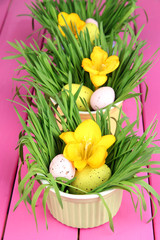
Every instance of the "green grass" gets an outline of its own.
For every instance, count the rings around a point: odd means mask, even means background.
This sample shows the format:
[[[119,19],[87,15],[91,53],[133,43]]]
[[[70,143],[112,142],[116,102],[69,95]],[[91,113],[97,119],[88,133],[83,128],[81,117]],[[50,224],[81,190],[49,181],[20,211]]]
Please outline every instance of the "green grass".
[[[106,40],[103,30],[102,24],[101,24],[99,37],[96,41],[94,45],[91,44],[88,32],[79,35],[77,41],[70,29],[64,29],[65,33],[67,37],[65,38],[62,36],[57,27],[55,29],[55,33],[57,37],[54,42],[50,38],[46,38],[45,49],[40,50],[35,41],[35,46],[32,45],[28,46],[23,42],[10,42],[8,43],[19,52],[5,59],[10,59],[15,58],[19,64],[18,72],[19,70],[25,70],[28,72],[20,78],[14,78],[14,80],[23,81],[33,87],[37,87],[49,97],[55,98],[55,95],[60,93],[64,85],[68,84],[70,80],[74,83],[81,84],[94,90],[94,87],[90,80],[89,73],[84,71],[84,70],[81,66],[83,58],[90,58],[90,55],[95,45],[100,46],[106,51],[107,51],[110,57],[112,54],[119,56],[120,64],[116,70],[108,75],[108,81],[102,86],[109,86],[113,88],[115,92],[116,98],[114,103],[116,103],[132,97],[136,98],[141,94],[133,92],[135,91],[133,90],[145,80],[145,75],[152,65],[154,59],[154,55],[144,63],[143,52],[146,46],[146,42],[139,39],[140,34],[143,28],[135,35],[132,29],[128,26],[125,30],[122,39],[117,34],[115,45],[113,46],[115,37],[113,32],[110,36],[110,40]],[[24,57],[25,63],[18,60],[19,57]]]
[[[31,12],[29,15],[35,20],[39,22],[51,35],[53,37],[55,37],[54,30],[55,25],[57,25],[57,16],[59,12],[66,12],[69,14],[74,12],[78,14],[84,22],[87,18],[92,18],[99,22],[97,23],[103,22],[103,27],[105,36],[109,36],[113,30],[116,34],[122,31],[123,27],[127,24],[133,22],[135,25],[135,18],[138,16],[135,16],[135,10],[138,8],[136,4],[138,2],[135,0],[106,0],[102,5],[102,0],[96,1],[98,0],[92,0],[94,1],[88,0],[89,1],[81,0],[73,0],[75,1],[69,0],[65,1],[63,0],[57,1],[49,0],[45,0],[41,1],[37,0],[31,3],[32,4],[27,6]]]

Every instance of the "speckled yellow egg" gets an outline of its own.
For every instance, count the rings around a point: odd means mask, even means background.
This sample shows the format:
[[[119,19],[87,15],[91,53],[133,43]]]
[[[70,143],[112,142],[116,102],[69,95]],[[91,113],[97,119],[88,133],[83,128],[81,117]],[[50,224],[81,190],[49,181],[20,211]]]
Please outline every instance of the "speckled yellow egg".
[[[76,101],[77,106],[80,111],[85,111],[87,110],[85,106],[83,104],[81,100],[81,98],[86,101],[90,109],[90,100],[91,96],[93,93],[93,91],[89,88],[85,86],[82,86],[81,90],[78,97]],[[80,84],[72,84],[72,94],[74,95],[76,93],[80,86]],[[69,84],[68,84],[64,86],[64,89],[69,90]]]
[[[75,179],[76,178],[72,183],[71,185],[74,187],[81,189],[79,190],[77,190],[71,187],[69,189],[70,193],[75,194],[84,194],[84,192],[80,191],[82,190],[84,191],[89,192],[99,186],[105,182],[109,179],[111,175],[111,171],[109,167],[105,164],[98,168],[96,168],[94,169],[89,166],[87,166],[81,171],[77,171],[75,175]]]
[[[95,25],[97,24],[91,23],[85,23],[87,24],[83,27],[82,32],[86,31],[87,28],[90,36],[91,43],[92,42],[93,44],[93,42],[97,37],[98,39],[99,34],[99,30],[97,26]]]

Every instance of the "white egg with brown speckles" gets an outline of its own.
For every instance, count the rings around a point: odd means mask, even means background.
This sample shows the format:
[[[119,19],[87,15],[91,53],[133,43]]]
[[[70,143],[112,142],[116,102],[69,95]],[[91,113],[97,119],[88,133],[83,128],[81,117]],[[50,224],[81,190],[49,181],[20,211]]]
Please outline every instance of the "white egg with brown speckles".
[[[51,162],[49,168],[49,170],[52,175],[55,179],[58,177],[62,177],[66,178],[70,180],[74,178],[75,174],[75,169],[71,162],[62,155],[64,154],[60,154],[56,156],[55,156]]]
[[[104,108],[110,104],[114,102],[115,98],[115,93],[113,89],[114,88],[108,87],[102,87],[98,89],[92,94],[92,95],[90,99],[90,104],[93,110],[96,110]]]

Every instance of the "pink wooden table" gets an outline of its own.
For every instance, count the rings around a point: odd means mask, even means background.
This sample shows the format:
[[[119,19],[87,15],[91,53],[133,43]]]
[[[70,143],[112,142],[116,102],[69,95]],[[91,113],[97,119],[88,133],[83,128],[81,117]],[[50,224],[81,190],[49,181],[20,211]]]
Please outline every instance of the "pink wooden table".
[[[14,61],[1,60],[1,58],[6,56],[6,52],[11,50],[6,42],[7,40],[14,41],[15,39],[30,42],[32,39],[26,40],[26,38],[31,32],[31,19],[27,17],[17,17],[18,14],[27,13],[25,2],[30,3],[30,0],[0,0],[0,90],[0,154],[0,238],[6,240],[34,240],[49,239],[61,240],[65,239],[74,240],[78,239],[83,240],[89,239],[96,240],[110,239],[111,240],[138,240],[143,239],[147,240],[160,239],[160,232],[159,228],[160,220],[160,210],[158,207],[158,213],[155,219],[147,225],[146,221],[152,216],[152,207],[148,198],[146,196],[147,202],[147,210],[143,215],[143,219],[141,222],[139,214],[134,212],[131,200],[129,194],[124,193],[122,204],[120,209],[114,219],[115,232],[112,234],[108,223],[92,229],[77,229],[65,226],[53,218],[47,210],[49,229],[46,231],[43,210],[40,198],[36,207],[39,230],[37,233],[33,215],[29,213],[22,203],[14,213],[13,208],[19,197],[17,187],[17,174],[18,152],[14,151],[18,138],[18,134],[21,129],[21,126],[11,103],[6,100],[13,98],[15,84],[11,79],[15,75],[14,70],[18,64]],[[144,30],[140,37],[146,39],[150,48],[145,51],[145,58],[148,59],[157,48],[160,47],[160,28],[159,21],[160,1],[156,0],[139,0],[139,5],[147,11],[149,20],[146,24],[146,19],[142,9],[137,10],[141,15],[137,20],[138,27],[145,23],[146,25]],[[146,76],[146,81],[149,87],[148,101],[144,105],[143,115],[140,126],[139,132],[141,135],[157,113],[157,119],[160,119],[160,96],[159,92],[160,86],[160,62],[159,60]],[[128,100],[124,105],[124,110],[130,117],[132,121],[135,117],[136,106],[133,100]],[[160,177],[151,176],[150,183],[157,191],[160,195]],[[158,123],[158,136],[160,139],[160,123]],[[144,92],[144,86],[142,86],[140,91]],[[22,110],[19,106],[19,111],[22,112]],[[37,36],[33,37],[37,40]]]

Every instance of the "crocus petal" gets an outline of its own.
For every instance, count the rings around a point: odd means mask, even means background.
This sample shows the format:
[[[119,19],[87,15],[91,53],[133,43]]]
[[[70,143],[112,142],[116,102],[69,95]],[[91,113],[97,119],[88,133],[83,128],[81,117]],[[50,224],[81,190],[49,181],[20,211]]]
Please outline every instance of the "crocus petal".
[[[105,75],[98,75],[90,74],[90,78],[93,84],[96,88],[102,86],[107,80],[107,76]]]
[[[108,56],[107,52],[104,51],[101,47],[97,46],[95,47],[94,47],[93,51],[90,56],[91,59],[94,65],[95,65],[98,67],[96,68],[98,71],[99,67],[100,66],[107,60]]]
[[[65,33],[63,32],[62,27],[63,25],[63,27],[66,26],[66,22],[68,25],[68,21],[67,21],[69,14],[64,12],[60,12],[58,15],[58,23],[59,23],[58,27],[62,35],[65,37]]]
[[[70,161],[81,160],[82,160],[81,154],[82,150],[82,144],[80,143],[68,143],[65,147],[63,153],[64,157]]]
[[[107,151],[106,153],[106,148],[103,146],[95,146],[94,148],[93,146],[92,152],[92,156],[89,158],[88,158],[87,162],[90,167],[94,168],[98,168],[104,164],[105,163],[106,155]]]
[[[86,23],[80,19],[79,15],[75,13],[71,13],[70,15],[69,13],[68,20],[67,18],[70,27],[73,28],[71,27],[75,27],[75,24],[77,29],[77,30],[81,30],[84,26]]]
[[[61,27],[66,25],[67,24],[75,36],[77,37],[77,32],[80,33],[80,32],[86,24],[84,21],[82,21],[78,15],[79,14],[73,13],[69,14],[65,12],[60,12],[58,15],[58,25],[59,23],[58,27],[63,36],[65,36],[65,35]]]
[[[98,71],[94,69],[94,68],[93,64],[91,60],[87,58],[84,58],[82,62],[82,66],[84,69],[86,71],[93,74],[98,74]]]
[[[58,27],[62,35],[65,37],[65,34],[60,25],[58,25]]]
[[[83,20],[80,20],[78,26],[78,30],[81,31],[86,24]]]
[[[100,128],[96,122],[90,119],[87,119],[78,126],[75,131],[74,136],[77,141],[77,142],[88,143],[93,143],[95,144],[99,142],[101,138],[101,132]]]
[[[58,21],[59,25],[63,26],[67,26],[66,25],[65,21],[66,21],[68,25],[67,17],[68,19],[69,14],[65,12],[60,12],[58,15]],[[65,19],[65,20],[64,20],[64,19]]]
[[[78,171],[82,171],[85,167],[87,165],[87,161],[85,160],[75,160],[73,164],[74,164],[74,166]]]
[[[72,20],[72,23],[78,23],[76,22],[80,21],[80,19],[79,15],[75,13],[71,13],[71,15],[70,13],[68,18],[71,23]]]
[[[67,144],[71,142],[75,142],[74,133],[75,132],[63,132],[59,137]]]
[[[116,139],[115,136],[111,135],[104,135],[106,136],[102,136],[100,141],[98,142],[97,146],[104,146],[106,150],[113,145]]]
[[[86,24],[84,21],[80,20],[78,23],[77,25],[76,23],[76,29],[74,29],[74,34],[77,39],[78,39],[77,31],[79,35],[80,33]]]
[[[105,74],[111,73],[112,72],[119,66],[120,62],[119,61],[119,57],[117,56],[111,56],[109,57],[108,57],[105,63],[105,68],[104,66],[105,71],[104,69]]]

